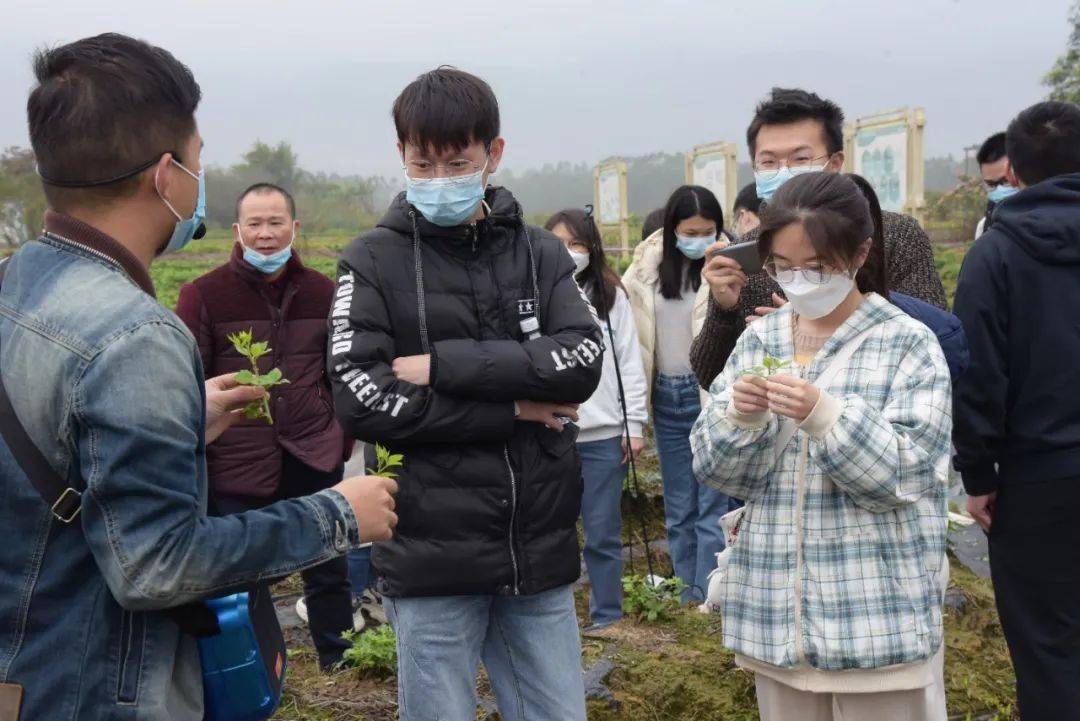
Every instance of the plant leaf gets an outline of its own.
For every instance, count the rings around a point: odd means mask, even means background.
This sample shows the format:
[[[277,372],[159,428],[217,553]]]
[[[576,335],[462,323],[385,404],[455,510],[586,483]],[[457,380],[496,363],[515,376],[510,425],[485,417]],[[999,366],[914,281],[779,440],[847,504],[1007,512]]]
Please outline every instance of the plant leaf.
[[[243,370],[236,373],[235,380],[239,385],[256,385],[257,383],[255,375],[251,371]]]

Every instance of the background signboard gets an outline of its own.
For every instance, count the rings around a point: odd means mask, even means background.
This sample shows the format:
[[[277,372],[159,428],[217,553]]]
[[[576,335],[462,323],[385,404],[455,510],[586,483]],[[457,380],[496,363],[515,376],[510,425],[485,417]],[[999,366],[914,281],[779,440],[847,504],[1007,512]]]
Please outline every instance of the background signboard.
[[[694,185],[700,185],[712,191],[717,198],[725,214],[725,219],[730,219],[735,198],[738,192],[737,181],[736,147],[733,143],[723,142],[716,142],[703,145],[695,146],[693,150],[686,153],[686,183]]]
[[[620,186],[621,182],[620,173],[616,167],[611,166],[601,170],[599,174],[598,186],[599,200],[598,204],[600,225],[617,226],[624,216]]]
[[[620,251],[625,255],[629,253],[629,216],[627,192],[627,164],[621,161],[604,161],[598,165],[594,171],[594,191],[595,215],[601,230],[619,229]]]
[[[883,210],[920,216],[925,205],[922,142],[925,116],[921,108],[903,109],[859,118],[845,127],[845,169],[863,176],[874,188]]]

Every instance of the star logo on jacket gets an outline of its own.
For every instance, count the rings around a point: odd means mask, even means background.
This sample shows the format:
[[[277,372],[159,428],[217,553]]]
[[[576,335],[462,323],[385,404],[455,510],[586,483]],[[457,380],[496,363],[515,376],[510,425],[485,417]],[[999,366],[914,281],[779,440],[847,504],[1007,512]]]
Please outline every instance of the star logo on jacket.
[[[531,315],[535,314],[535,303],[534,299],[523,299],[517,301],[519,315]]]

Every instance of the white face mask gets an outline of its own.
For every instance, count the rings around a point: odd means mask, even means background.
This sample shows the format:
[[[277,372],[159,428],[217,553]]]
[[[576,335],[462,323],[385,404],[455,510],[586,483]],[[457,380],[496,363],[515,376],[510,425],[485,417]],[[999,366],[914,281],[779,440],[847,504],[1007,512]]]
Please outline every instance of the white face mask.
[[[844,272],[836,272],[829,274],[827,281],[821,285],[807,281],[802,272],[796,272],[793,280],[788,283],[777,281],[783,290],[794,311],[801,316],[811,320],[821,318],[830,314],[848,297],[854,285],[854,277]]]
[[[569,250],[568,251],[575,264],[576,270],[575,275],[579,274],[589,266],[590,258],[590,254],[577,251]]]

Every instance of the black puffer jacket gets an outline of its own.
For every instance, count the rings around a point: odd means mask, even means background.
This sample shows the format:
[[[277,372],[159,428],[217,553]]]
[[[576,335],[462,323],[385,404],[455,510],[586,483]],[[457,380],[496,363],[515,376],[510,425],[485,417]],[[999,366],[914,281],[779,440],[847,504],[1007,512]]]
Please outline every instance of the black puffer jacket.
[[[579,576],[579,553],[575,524],[580,508],[582,483],[573,425],[560,434],[535,423],[514,422],[514,400],[584,402],[600,380],[603,341],[594,314],[573,279],[574,264],[556,236],[523,223],[520,206],[506,189],[490,188],[485,196],[491,213],[476,225],[445,229],[430,224],[399,195],[377,228],[353,241],[341,257],[331,328],[328,363],[339,419],[347,434],[368,442],[378,442],[405,456],[397,503],[399,522],[393,541],[375,545],[373,561],[383,594],[393,596],[533,594],[572,582]],[[432,354],[431,387],[396,380],[391,368],[395,357]],[[525,339],[520,322],[536,315],[543,336]]]

